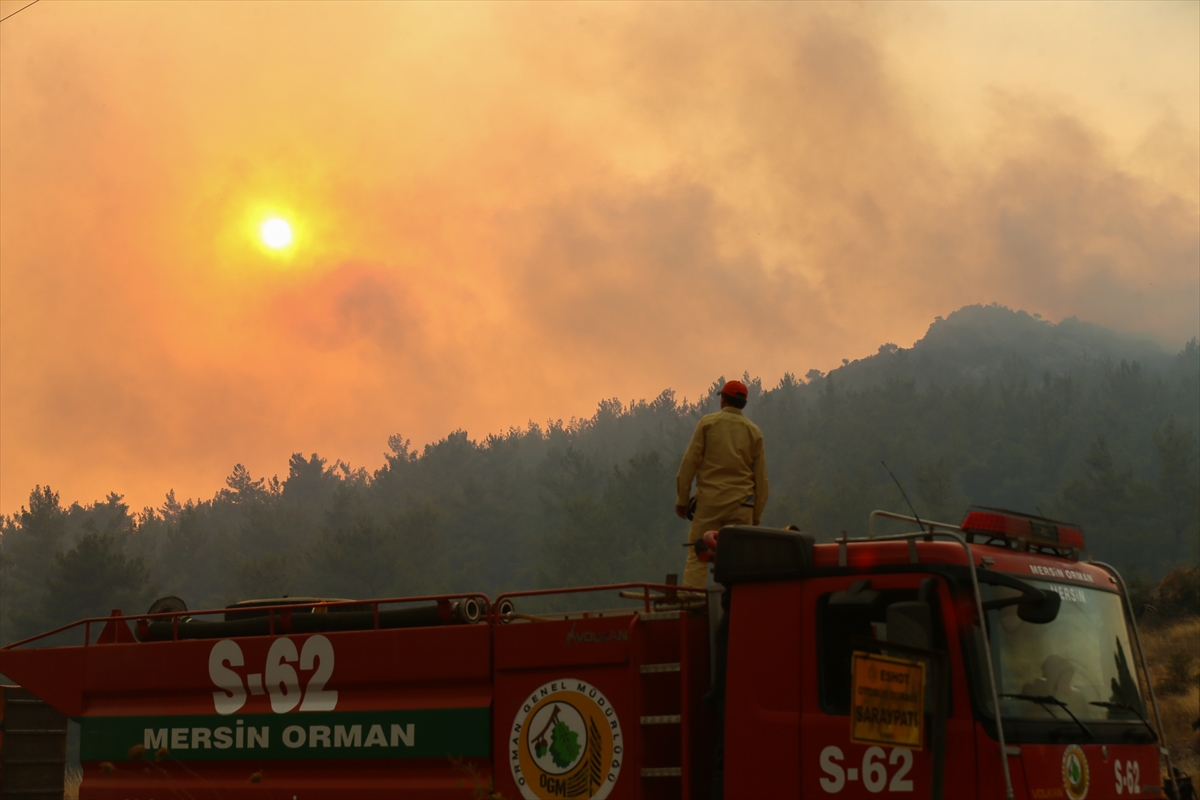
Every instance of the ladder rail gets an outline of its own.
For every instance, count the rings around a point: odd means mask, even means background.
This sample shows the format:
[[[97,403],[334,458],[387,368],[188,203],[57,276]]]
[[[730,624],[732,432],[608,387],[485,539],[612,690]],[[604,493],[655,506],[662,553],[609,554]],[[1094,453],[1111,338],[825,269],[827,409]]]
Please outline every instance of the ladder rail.
[[[682,800],[687,800],[691,797],[690,750],[690,730],[691,724],[690,691],[692,667],[688,631],[690,616],[687,612],[680,612],[680,717],[681,787],[680,796]]]
[[[641,662],[643,653],[642,638],[641,612],[635,610],[629,624],[629,678],[632,690],[634,708],[640,710],[643,706],[642,675]],[[630,725],[623,731],[626,738],[624,745],[627,760],[636,759],[640,769],[642,746],[642,725]],[[642,780],[630,780],[633,800],[641,800],[643,794]],[[641,770],[640,778],[645,776],[645,770]]]

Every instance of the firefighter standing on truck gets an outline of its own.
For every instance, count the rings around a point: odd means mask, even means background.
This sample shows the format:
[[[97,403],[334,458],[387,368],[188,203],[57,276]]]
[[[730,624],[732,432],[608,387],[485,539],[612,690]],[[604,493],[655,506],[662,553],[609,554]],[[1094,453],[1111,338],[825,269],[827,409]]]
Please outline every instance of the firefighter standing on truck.
[[[762,433],[758,427],[742,414],[749,394],[746,385],[736,380],[725,383],[721,390],[719,411],[701,418],[685,453],[677,477],[676,515],[686,520],[691,502],[690,493],[693,478],[696,483],[695,507],[689,532],[689,545],[693,544],[708,531],[721,529],[725,525],[758,525],[768,497],[768,486]],[[707,585],[708,565],[699,560],[693,547],[689,547],[683,581],[684,586],[701,588]]]

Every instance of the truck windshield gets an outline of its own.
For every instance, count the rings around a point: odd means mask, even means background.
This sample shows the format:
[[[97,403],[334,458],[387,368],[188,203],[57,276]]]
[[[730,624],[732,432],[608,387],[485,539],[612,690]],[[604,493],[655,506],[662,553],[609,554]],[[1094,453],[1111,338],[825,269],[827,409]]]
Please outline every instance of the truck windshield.
[[[1040,590],[1057,592],[1063,600],[1055,621],[1041,625],[1020,620],[1016,604],[988,612],[988,629],[1003,717],[1034,720],[1053,719],[1071,723],[1071,713],[1080,720],[1139,720],[1145,713],[1133,662],[1125,616],[1120,597],[1114,593],[1075,585],[1028,580],[1024,581]],[[982,585],[983,601],[1017,597],[1020,592],[1004,586]],[[1054,698],[1039,702],[1029,698]]]

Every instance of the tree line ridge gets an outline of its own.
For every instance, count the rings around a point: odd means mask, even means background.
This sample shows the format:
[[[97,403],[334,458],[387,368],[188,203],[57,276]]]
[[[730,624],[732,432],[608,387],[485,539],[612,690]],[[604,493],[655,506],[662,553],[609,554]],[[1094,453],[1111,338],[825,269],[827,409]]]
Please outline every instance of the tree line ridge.
[[[96,502],[65,505],[50,485],[34,486],[27,505],[0,520],[0,639],[8,641],[114,608],[142,612],[156,595],[177,594],[195,608],[286,594],[354,598],[471,590],[495,594],[508,589],[651,580],[682,569],[686,524],[674,517],[674,474],[697,419],[716,407],[720,376],[697,401],[680,400],[671,389],[648,401],[602,400],[591,418],[528,425],[472,441],[461,429],[419,449],[399,434],[390,437],[384,465],[372,472],[316,455],[292,454],[285,478],[254,477],[239,463],[213,498],[180,500],[170,491],[161,506],[133,512],[115,492]],[[1195,339],[1174,355],[1155,344],[1072,319],[1055,324],[994,304],[966,307],[934,322],[912,349],[886,344],[875,354],[826,373],[786,374],[772,388],[745,374],[751,393],[747,413],[764,431],[771,487],[764,525],[797,525],[822,539],[863,534],[872,509],[907,510],[879,461],[887,461],[924,517],[956,523],[970,505],[1001,506],[1076,522],[1084,529],[1089,552],[1149,581],[1197,560],[1200,537],[1200,347]]]

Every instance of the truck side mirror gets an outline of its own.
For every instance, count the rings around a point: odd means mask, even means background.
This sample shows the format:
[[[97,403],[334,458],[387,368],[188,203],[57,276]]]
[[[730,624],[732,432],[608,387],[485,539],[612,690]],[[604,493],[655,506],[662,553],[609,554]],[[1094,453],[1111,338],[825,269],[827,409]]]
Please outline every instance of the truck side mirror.
[[[1057,618],[1061,605],[1061,597],[1055,590],[1038,588],[1015,577],[988,570],[978,571],[979,582],[1019,590],[1019,595],[990,600],[983,603],[983,611],[986,612],[1016,605],[1019,619],[1034,624],[1046,624]]]
[[[1045,624],[1053,621],[1058,615],[1061,604],[1061,597],[1058,593],[1051,590],[1042,590],[1040,598],[1033,594],[1022,594],[1017,604],[1017,615],[1023,621],[1035,624]]]
[[[891,603],[886,610],[886,634],[888,643],[927,650],[933,649],[933,626],[931,605],[927,602],[917,601]]]

